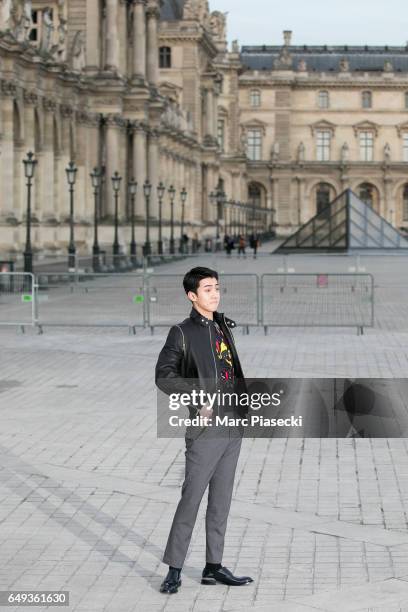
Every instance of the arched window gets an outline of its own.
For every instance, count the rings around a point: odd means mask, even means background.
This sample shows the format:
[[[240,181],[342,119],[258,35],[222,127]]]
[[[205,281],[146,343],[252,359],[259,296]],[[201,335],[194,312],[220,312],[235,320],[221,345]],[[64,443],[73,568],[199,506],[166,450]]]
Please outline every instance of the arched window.
[[[402,221],[407,223],[408,219],[408,183],[404,185],[403,194],[403,198],[402,217]]]
[[[260,90],[256,89],[250,91],[250,103],[251,107],[259,107],[261,104],[261,95]]]
[[[332,199],[332,189],[330,184],[322,182],[323,183],[319,183],[316,189],[316,213],[318,214],[322,211],[327,208],[330,203]]]
[[[171,48],[166,46],[164,46],[159,48],[159,68],[164,69],[172,68],[171,67]]]
[[[329,106],[329,95],[328,91],[319,91],[318,98],[318,105],[320,109],[327,109]]]
[[[261,207],[262,199],[262,195],[261,188],[258,184],[254,183],[250,183],[248,187],[248,198],[249,210],[248,221],[257,221],[260,217],[260,213],[259,208]]]
[[[372,108],[372,93],[369,91],[363,91],[362,94],[362,107],[365,109]]]
[[[374,193],[373,186],[368,183],[364,183],[360,185],[359,192],[359,196],[362,201],[372,208],[373,207],[374,199]]]

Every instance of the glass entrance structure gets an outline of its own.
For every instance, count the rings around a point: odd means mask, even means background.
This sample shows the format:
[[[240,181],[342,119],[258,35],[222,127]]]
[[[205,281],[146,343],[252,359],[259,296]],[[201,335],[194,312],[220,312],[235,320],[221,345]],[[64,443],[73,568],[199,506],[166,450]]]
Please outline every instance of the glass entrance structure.
[[[408,249],[408,241],[401,233],[363,201],[352,191],[352,190],[347,189],[334,200],[321,210],[290,237],[285,240],[275,252],[275,253],[319,251],[344,251],[364,249]]]

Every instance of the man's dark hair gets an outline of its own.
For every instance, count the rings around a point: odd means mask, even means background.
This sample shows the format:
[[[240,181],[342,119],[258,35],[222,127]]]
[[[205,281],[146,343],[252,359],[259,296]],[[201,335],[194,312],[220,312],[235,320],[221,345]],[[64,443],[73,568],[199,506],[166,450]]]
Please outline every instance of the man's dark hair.
[[[197,293],[198,286],[201,280],[207,278],[216,278],[218,281],[218,273],[214,270],[204,267],[195,267],[185,274],[183,281],[183,284],[186,294],[190,291]]]

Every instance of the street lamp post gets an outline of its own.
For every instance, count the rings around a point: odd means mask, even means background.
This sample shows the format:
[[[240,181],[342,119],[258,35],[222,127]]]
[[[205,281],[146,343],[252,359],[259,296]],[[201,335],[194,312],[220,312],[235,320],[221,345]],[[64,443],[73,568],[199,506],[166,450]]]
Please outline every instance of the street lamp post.
[[[161,182],[160,182],[157,188],[159,207],[159,225],[158,248],[158,252],[161,256],[163,253],[162,229],[162,203],[165,191],[165,185]]]
[[[171,215],[170,222],[170,245],[169,243],[170,249],[170,254],[174,254],[175,252],[174,228],[174,200],[176,191],[173,185],[171,185],[168,190],[170,197],[170,211]]]
[[[150,233],[150,198],[152,186],[147,178],[143,186],[145,200],[146,206],[146,238],[144,246],[143,251],[144,256],[148,256],[151,254]]]
[[[216,251],[220,250],[220,245],[219,224],[220,216],[222,208],[226,201],[226,195],[222,187],[221,179],[219,179],[216,190],[215,195],[215,199],[217,206],[217,237],[216,235],[217,240]]]
[[[70,269],[75,268],[76,262],[76,249],[74,239],[74,186],[76,179],[77,168],[74,162],[70,161],[66,170],[67,180],[69,185],[70,195],[70,238],[68,250],[69,255],[68,260],[68,268]]]
[[[98,168],[95,167],[93,171],[90,175],[92,182],[92,186],[94,190],[94,232],[93,255],[93,268],[94,272],[99,271],[99,253],[100,253],[98,241],[98,192],[101,182],[101,174]]]
[[[37,163],[37,160],[33,159],[34,155],[31,151],[27,153],[27,158],[23,160],[25,173],[25,177],[27,178],[27,205],[26,228],[26,241],[24,255],[24,272],[33,273],[33,258],[31,242],[31,182],[34,176],[35,167]]]
[[[187,197],[187,192],[184,186],[180,194],[182,206],[181,217],[180,239],[180,253],[184,253],[184,219],[185,205]]]
[[[131,261],[133,266],[137,266],[137,248],[135,238],[135,198],[137,191],[137,187],[138,183],[133,177],[129,182],[128,186],[131,203],[131,238],[130,249]]]
[[[114,193],[115,207],[115,214],[114,223],[115,227],[114,232],[113,253],[114,261],[114,267],[117,268],[119,267],[119,259],[120,247],[118,239],[118,199],[120,187],[121,182],[122,178],[116,170],[111,178]]]

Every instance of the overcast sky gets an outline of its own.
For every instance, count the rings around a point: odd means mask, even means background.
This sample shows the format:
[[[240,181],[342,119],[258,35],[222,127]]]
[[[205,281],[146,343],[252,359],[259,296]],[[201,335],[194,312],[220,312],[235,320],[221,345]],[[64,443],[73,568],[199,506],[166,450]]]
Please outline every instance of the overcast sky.
[[[282,31],[286,29],[293,31],[292,44],[313,44],[387,45],[405,45],[408,40],[408,2],[404,0],[248,0],[209,0],[211,11],[217,10],[227,13],[228,40],[238,39],[240,44],[281,44],[283,38]]]

